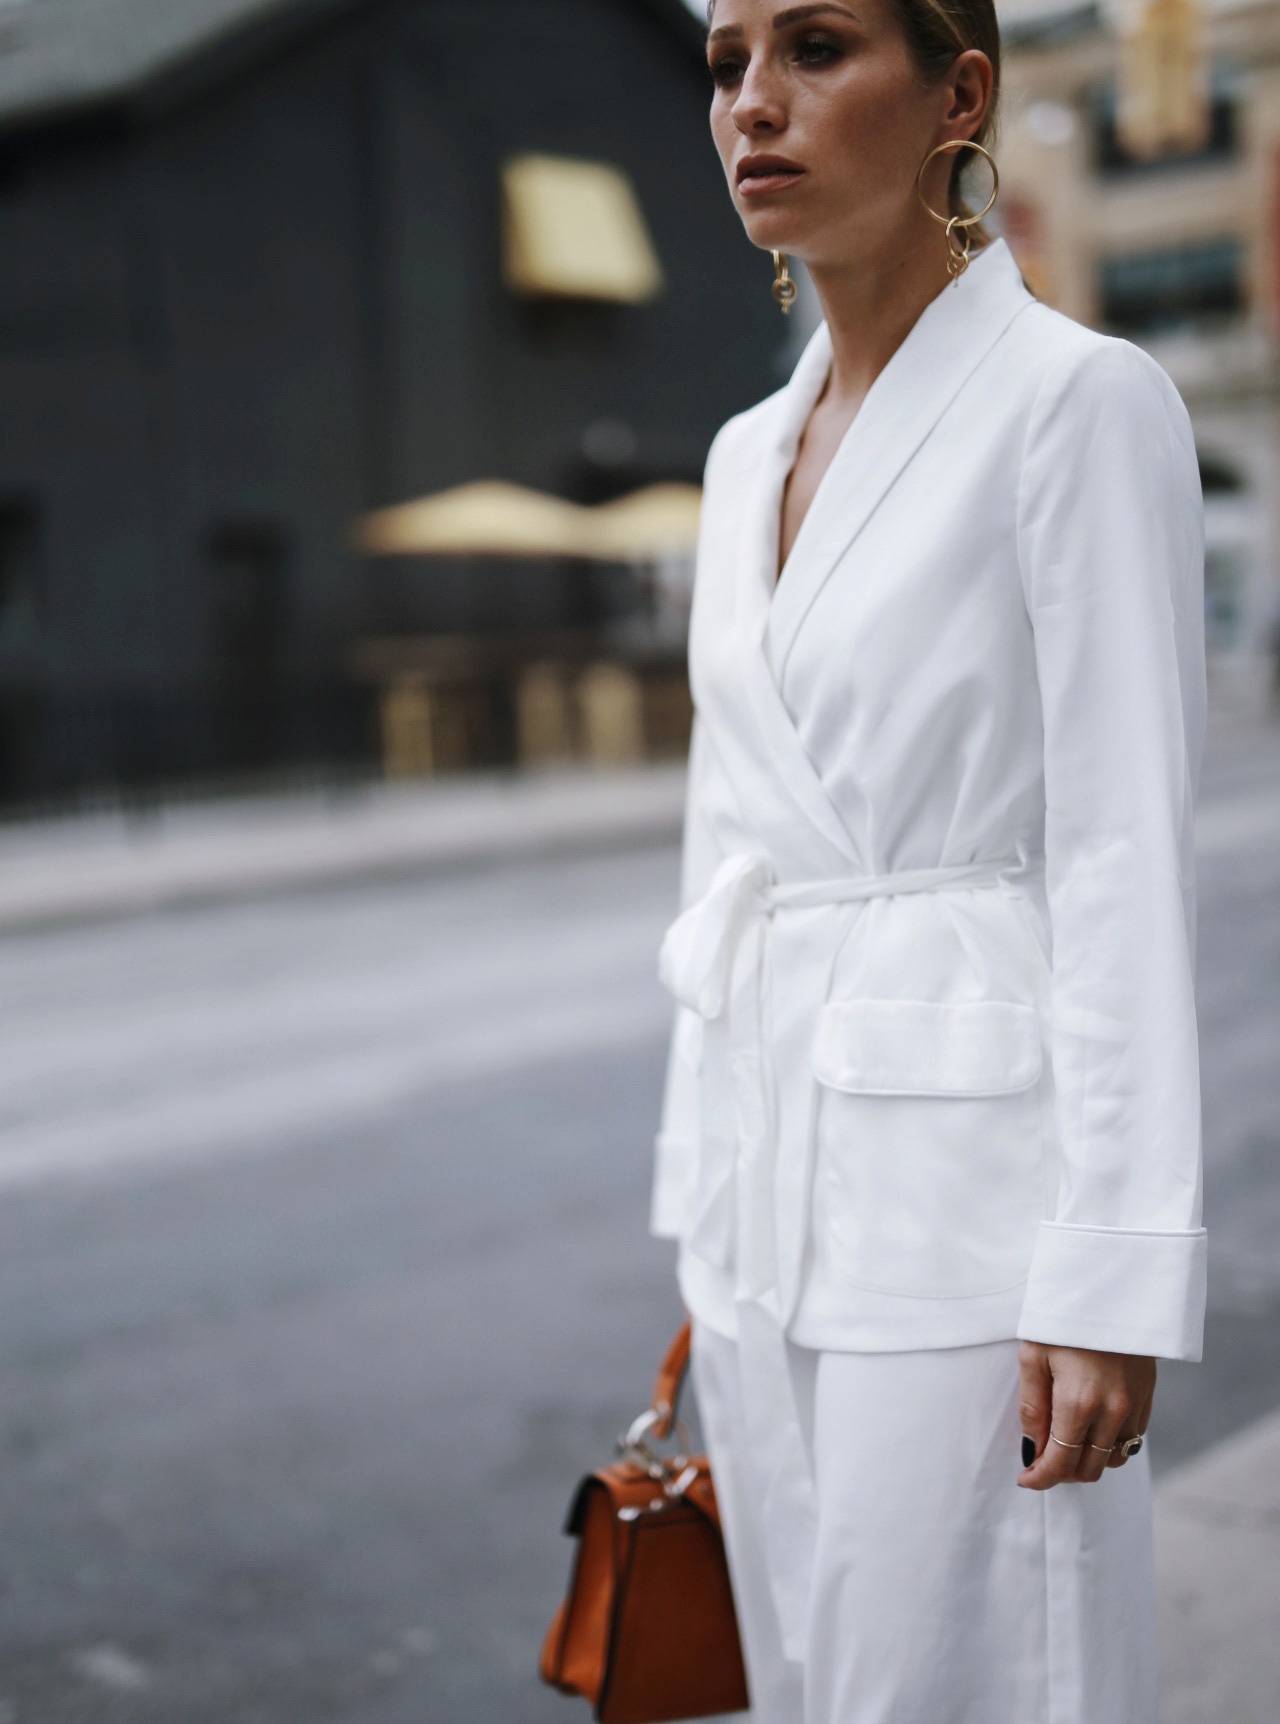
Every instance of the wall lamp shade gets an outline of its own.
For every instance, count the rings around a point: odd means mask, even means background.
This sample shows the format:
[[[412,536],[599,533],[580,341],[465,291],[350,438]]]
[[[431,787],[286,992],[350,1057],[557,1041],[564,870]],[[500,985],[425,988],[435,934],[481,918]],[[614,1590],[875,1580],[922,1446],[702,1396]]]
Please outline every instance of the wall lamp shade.
[[[655,298],[665,286],[662,271],[631,181],[624,171],[607,162],[523,152],[507,158],[502,165],[503,219],[502,267],[505,284],[522,296],[574,298],[638,304]]]
[[[503,481],[478,481],[405,503],[369,512],[355,524],[353,547],[368,555],[459,555],[525,557],[576,557],[604,561],[643,561],[696,550],[701,488],[683,483],[656,483],[601,504],[582,505]]]

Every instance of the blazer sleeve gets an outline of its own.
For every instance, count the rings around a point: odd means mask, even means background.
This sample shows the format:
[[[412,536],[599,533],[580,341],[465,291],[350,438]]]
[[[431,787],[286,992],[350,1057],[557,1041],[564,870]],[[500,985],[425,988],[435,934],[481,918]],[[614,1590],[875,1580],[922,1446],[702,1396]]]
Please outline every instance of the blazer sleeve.
[[[1203,500],[1190,416],[1170,378],[1145,350],[1114,336],[1054,362],[1041,384],[1028,420],[1019,484],[1017,532],[1021,573],[1032,627],[1043,717],[1046,888],[1051,924],[1051,1048],[1061,1172],[1055,1213],[1040,1223],[1016,1335],[1041,1342],[1196,1361],[1202,1357],[1208,1239],[1202,1221],[1201,1107],[1196,1006],[1196,891],[1193,823],[1206,721]]]

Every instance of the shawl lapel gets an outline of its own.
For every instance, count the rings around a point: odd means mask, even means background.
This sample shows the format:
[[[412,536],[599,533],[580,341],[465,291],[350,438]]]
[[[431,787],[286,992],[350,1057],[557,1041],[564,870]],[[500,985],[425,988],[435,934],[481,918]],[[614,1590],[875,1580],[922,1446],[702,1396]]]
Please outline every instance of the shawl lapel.
[[[873,382],[822,477],[774,591],[782,494],[807,417],[825,382],[832,354],[828,326],[822,321],[799,358],[792,378],[775,399],[775,409],[764,429],[755,492],[757,501],[744,551],[753,586],[762,594],[762,638],[769,661],[780,669],[812,603],[902,469],[921,446],[961,388],[1017,313],[1034,300],[1003,237],[977,254],[964,274],[948,283],[925,308]]]
[[[732,494],[739,518],[725,524],[727,555],[715,582],[716,596],[705,586],[695,599],[688,656],[693,692],[748,828],[754,829],[784,871],[797,874],[846,872],[861,865],[856,842],[801,739],[779,689],[780,669],[810,606],[900,472],[1013,317],[1033,300],[1004,241],[996,239],[930,301],[870,388],[817,488],[775,592],[775,574],[782,493],[804,425],[827,377],[832,350],[825,320],[814,330],[785,385],[762,403]]]

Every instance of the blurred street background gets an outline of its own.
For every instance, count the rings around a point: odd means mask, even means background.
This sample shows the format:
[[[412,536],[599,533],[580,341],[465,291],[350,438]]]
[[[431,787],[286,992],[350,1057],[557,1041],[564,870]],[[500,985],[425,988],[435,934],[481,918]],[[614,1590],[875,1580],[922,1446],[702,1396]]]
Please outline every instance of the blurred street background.
[[[674,907],[689,709],[684,650],[702,461],[717,426],[785,380],[818,312],[804,273],[796,313],[779,318],[769,261],[744,239],[708,135],[703,6],[678,0],[0,0],[0,1178],[0,1724],[551,1724],[589,1713],[537,1681],[536,1656],[573,1554],[559,1527],[573,1486],[645,1403],[658,1355],[680,1317],[672,1250],[646,1232],[651,1159],[671,1017],[655,954]],[[1151,350],[1178,383],[1196,426],[1206,504],[1210,728],[1199,823],[1199,964],[1211,1300],[1203,1364],[1161,1363],[1153,1433],[1168,1724],[1273,1724],[1280,1692],[1280,405],[1280,0],[1013,1],[1000,7],[1005,49],[1000,197],[990,217],[1041,298]]]

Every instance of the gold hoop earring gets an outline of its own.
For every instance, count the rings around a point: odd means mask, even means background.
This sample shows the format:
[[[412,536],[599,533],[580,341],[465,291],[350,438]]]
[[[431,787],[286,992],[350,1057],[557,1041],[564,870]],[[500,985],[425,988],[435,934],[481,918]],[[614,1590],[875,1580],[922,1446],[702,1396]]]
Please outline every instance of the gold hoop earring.
[[[786,255],[776,249],[771,251],[775,270],[772,292],[784,315],[789,313],[798,292],[796,284],[789,274]]]
[[[948,250],[948,272],[953,278],[961,275],[968,266],[970,238],[968,228],[981,220],[993,208],[999,189],[999,178],[995,160],[984,146],[969,139],[952,139],[937,145],[927,153],[918,170],[916,181],[917,194],[924,208],[933,219],[945,225]],[[934,156],[944,151],[966,147],[976,150],[988,160],[993,174],[993,186],[991,195],[983,209],[970,216],[940,214],[928,204],[921,189],[921,182],[925,169]]]

